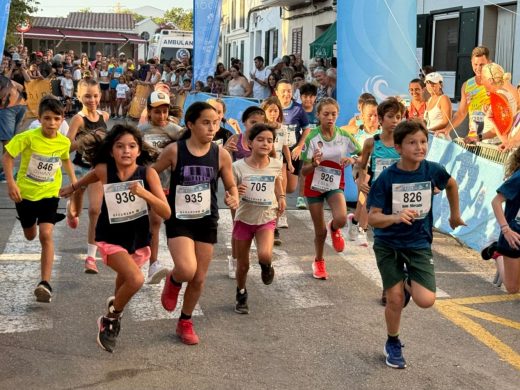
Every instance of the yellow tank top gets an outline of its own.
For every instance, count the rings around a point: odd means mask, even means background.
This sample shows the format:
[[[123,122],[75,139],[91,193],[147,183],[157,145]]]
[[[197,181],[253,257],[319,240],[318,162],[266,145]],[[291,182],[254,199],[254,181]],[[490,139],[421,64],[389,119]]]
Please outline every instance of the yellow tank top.
[[[469,136],[475,136],[483,132],[485,115],[483,107],[486,105],[490,104],[490,99],[484,86],[477,84],[475,77],[473,77],[466,81],[465,90],[465,94],[467,95],[469,102],[468,108],[469,122]]]

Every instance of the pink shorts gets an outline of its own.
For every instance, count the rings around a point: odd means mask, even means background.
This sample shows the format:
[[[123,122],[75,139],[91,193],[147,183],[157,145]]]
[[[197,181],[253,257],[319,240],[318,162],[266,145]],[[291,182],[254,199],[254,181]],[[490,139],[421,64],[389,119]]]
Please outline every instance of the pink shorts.
[[[111,244],[106,242],[96,242],[104,264],[107,265],[108,260],[108,256],[121,252],[124,252],[128,254],[128,251],[124,248],[118,245]],[[146,246],[135,251],[131,256],[140,269],[150,258],[151,256],[151,251],[150,246]]]
[[[276,219],[260,225],[250,225],[238,220],[234,222],[233,233],[233,238],[237,240],[252,240],[257,232],[264,230],[269,230],[274,231],[276,226]]]

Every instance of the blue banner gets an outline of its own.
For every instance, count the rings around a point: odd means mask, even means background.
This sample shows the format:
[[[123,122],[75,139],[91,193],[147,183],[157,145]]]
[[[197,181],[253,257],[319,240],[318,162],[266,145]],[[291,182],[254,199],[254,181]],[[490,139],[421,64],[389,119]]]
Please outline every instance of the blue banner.
[[[410,80],[416,77],[416,2],[400,0],[374,0],[370,1],[355,0],[343,1],[338,1],[337,15],[342,15],[342,22],[337,24],[337,40],[338,74],[337,85],[341,86],[336,92],[341,109],[337,124],[345,125],[357,110],[357,100],[360,94],[366,92],[372,93],[379,102],[389,96],[403,95],[407,96],[408,84]]]
[[[240,124],[242,129],[243,129],[241,122],[242,115],[245,110],[246,109],[251,106],[259,106],[258,102],[254,100],[237,97],[220,97],[224,102],[226,106],[226,111],[225,118],[232,118],[237,120]],[[189,106],[195,102],[201,101],[206,102],[208,99],[215,98],[215,96],[210,94],[202,93],[192,93],[187,96],[184,105],[184,113]],[[226,124],[226,128],[235,133],[235,131],[233,128]]]
[[[496,194],[496,190],[503,182],[504,166],[479,156],[466,150],[457,144],[435,137],[431,142],[427,159],[439,163],[444,166],[458,184],[459,190],[461,215],[467,226],[452,230],[449,225],[450,210],[445,191],[435,196],[433,206],[434,226],[440,230],[450,234],[459,239],[471,248],[478,250],[491,241],[498,238],[499,230],[491,205],[492,200]]]
[[[194,14],[194,29],[193,33],[194,37],[193,62],[194,74],[192,84],[194,86],[196,81],[201,81],[205,83],[208,75],[214,75],[219,45],[222,0],[194,0],[193,4]]]
[[[5,41],[6,37],[6,33],[9,17],[10,6],[11,0],[0,0],[0,9],[2,9],[5,11],[0,14],[0,53],[3,53],[4,49]]]

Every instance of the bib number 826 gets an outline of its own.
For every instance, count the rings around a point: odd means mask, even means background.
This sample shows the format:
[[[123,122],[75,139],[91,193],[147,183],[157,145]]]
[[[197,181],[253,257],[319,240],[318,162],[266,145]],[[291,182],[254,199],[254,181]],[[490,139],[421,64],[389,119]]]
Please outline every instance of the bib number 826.
[[[185,194],[184,196],[186,204],[187,203],[201,203],[203,199],[202,197],[202,193],[198,192],[200,193]]]
[[[135,195],[130,192],[123,192],[121,193],[117,193],[116,192],[115,197],[117,204],[132,202],[134,202],[136,198],[135,199]]]
[[[403,201],[406,203],[410,203],[421,202],[422,200],[422,196],[421,192],[412,192],[408,193],[408,192],[403,194]]]
[[[321,173],[320,179],[323,181],[332,183],[334,180],[334,176],[331,174],[325,173]]]

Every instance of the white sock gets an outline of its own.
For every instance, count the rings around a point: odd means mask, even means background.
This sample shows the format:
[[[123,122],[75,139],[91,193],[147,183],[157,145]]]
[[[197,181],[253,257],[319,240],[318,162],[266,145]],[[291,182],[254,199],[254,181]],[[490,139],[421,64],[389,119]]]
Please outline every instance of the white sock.
[[[96,257],[97,247],[96,245],[92,244],[88,244],[87,256],[95,258]]]

